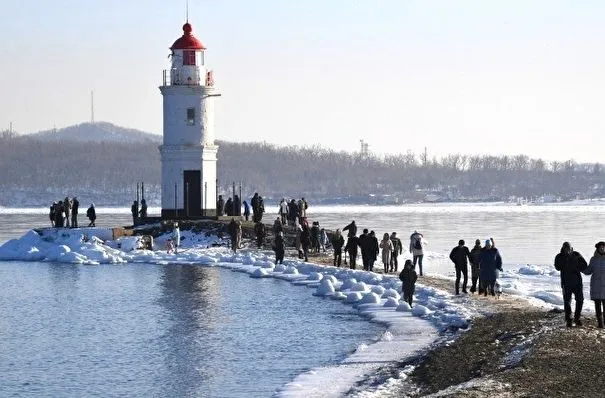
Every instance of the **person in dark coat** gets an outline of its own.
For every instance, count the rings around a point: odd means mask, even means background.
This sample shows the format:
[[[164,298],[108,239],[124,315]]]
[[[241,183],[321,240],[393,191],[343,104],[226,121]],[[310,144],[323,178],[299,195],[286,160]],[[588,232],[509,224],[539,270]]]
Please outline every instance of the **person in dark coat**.
[[[402,243],[400,239],[396,236],[396,232],[392,232],[390,239],[393,245],[393,249],[390,260],[390,272],[398,272],[398,256],[403,253],[402,252]]]
[[[257,222],[261,220],[258,219],[258,215],[259,197],[258,192],[255,192],[252,198],[251,199],[251,203],[253,215],[253,222]]]
[[[593,256],[590,260],[589,264],[584,274],[591,275],[590,286],[590,296],[595,304],[595,312],[597,320],[598,328],[604,328],[604,323],[603,314],[605,311],[605,242],[601,241],[594,245],[596,249]]]
[[[302,228],[301,237],[301,244],[305,262],[309,261],[308,260],[308,254],[309,248],[311,244],[311,234],[310,229],[307,224],[303,224]]]
[[[560,271],[561,283],[564,305],[565,319],[567,327],[572,327],[571,306],[571,299],[573,294],[575,298],[575,310],[573,319],[577,327],[583,325],[580,318],[583,304],[583,286],[581,273],[587,269],[588,264],[579,252],[573,250],[569,242],[564,242],[560,251],[555,257],[554,264],[556,270]]]
[[[95,207],[93,202],[87,210],[87,217],[89,218],[90,222],[88,226],[89,227],[95,227],[96,215]]]
[[[241,228],[241,224],[238,220],[237,222],[232,217],[232,219],[228,226],[228,230],[231,240],[231,249],[233,250],[234,254],[240,246],[242,232]]]
[[[296,220],[298,213],[298,206],[294,198],[288,204],[288,216],[289,224],[293,226],[297,225],[296,224]]]
[[[141,208],[139,212],[139,214],[141,219],[146,219],[147,217],[147,210],[148,208],[145,199],[141,199]]]
[[[79,202],[76,197],[74,197],[72,203],[72,228],[78,228],[78,222],[77,220],[79,208]]]
[[[131,213],[133,221],[133,225],[136,225],[136,222],[138,218],[139,209],[139,205],[137,200],[135,200],[132,205],[131,208]]]
[[[358,252],[358,247],[360,247],[360,245],[359,238],[355,236],[349,236],[345,248],[346,251],[349,255],[349,265],[350,269],[356,269],[356,260]]]
[[[53,202],[51,206],[50,205],[49,218],[51,223],[51,227],[55,227],[55,212],[56,202]]]
[[[334,266],[340,267],[341,263],[342,255],[342,250],[344,243],[344,239],[341,233],[340,229],[337,229],[332,237],[332,238],[331,242],[334,250],[334,258],[333,262]]]
[[[380,252],[379,243],[374,231],[372,230],[369,234],[371,245],[371,254],[370,261],[369,270],[373,272],[373,267],[375,263]]]
[[[283,231],[281,231],[276,234],[273,247],[276,257],[276,264],[282,264],[283,262],[284,257],[285,253],[285,244],[283,236]]]
[[[254,230],[256,235],[257,243],[258,248],[261,248],[263,244],[264,240],[266,236],[266,230],[265,225],[261,222],[257,222],[255,225]]]
[[[368,229],[364,229],[362,234],[358,237],[358,244],[361,250],[362,261],[363,265],[363,270],[368,271],[370,270],[370,264],[373,257],[373,243],[368,233]]]
[[[413,300],[413,296],[415,289],[415,284],[417,280],[417,274],[414,268],[415,268],[412,261],[408,259],[405,261],[403,269],[400,274],[399,278],[402,282],[402,289],[403,297],[404,301],[408,303],[412,307]]]
[[[258,199],[258,214],[257,218],[259,223],[262,219],[263,215],[265,211],[264,202],[264,200],[262,196],[259,196]]]
[[[489,239],[485,241],[485,246],[481,252],[480,257],[480,277],[485,296],[487,296],[488,292],[493,296],[495,296],[495,292],[494,290],[496,281],[500,272],[497,271],[502,271],[502,260],[498,250],[492,246],[492,241]]]
[[[246,202],[248,201],[243,201],[244,211],[244,216],[246,221],[249,221],[250,211],[250,205]]]
[[[311,248],[312,248],[314,252],[319,253],[320,249],[320,231],[319,222],[315,221],[312,223],[311,232]]]
[[[277,217],[273,224],[272,230],[275,235],[276,235],[280,232],[283,232],[283,225],[281,221],[281,217]]]
[[[55,227],[63,227],[64,218],[63,215],[64,214],[62,201],[59,200],[54,207],[54,217]]]
[[[352,220],[352,222],[343,228],[342,231],[348,231],[348,233],[347,237],[349,237],[356,236],[357,232],[357,227],[355,223],[355,220]]]
[[[219,195],[218,197],[216,206],[217,216],[223,216],[224,214],[224,209],[225,203],[223,198],[222,195]]]
[[[236,195],[234,196],[233,205],[233,215],[236,216],[241,216],[241,201],[238,195]]]
[[[233,216],[233,202],[231,198],[229,197],[226,202],[225,205],[225,214],[228,216]]]
[[[455,267],[456,274],[455,289],[455,294],[459,295],[460,291],[459,291],[461,275],[462,273],[463,277],[462,292],[466,294],[467,293],[468,273],[468,264],[467,259],[472,261],[469,249],[465,245],[465,240],[459,240],[458,245],[452,249],[449,256],[450,260],[454,263]]]
[[[480,254],[482,250],[481,243],[480,239],[476,239],[475,244],[473,248],[470,252],[471,258],[470,257],[471,267],[471,285],[470,292],[474,294],[477,289],[480,272],[479,264],[480,262]],[[479,283],[479,287],[481,290],[480,281]],[[481,293],[480,289],[479,293]]]

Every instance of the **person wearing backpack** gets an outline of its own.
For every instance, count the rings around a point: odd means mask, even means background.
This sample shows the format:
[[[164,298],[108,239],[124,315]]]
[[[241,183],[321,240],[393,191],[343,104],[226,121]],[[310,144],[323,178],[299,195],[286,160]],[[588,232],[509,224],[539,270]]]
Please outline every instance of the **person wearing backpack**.
[[[424,243],[423,239],[423,235],[416,230],[410,237],[410,241],[409,250],[411,254],[412,252],[413,258],[413,264],[415,268],[418,262],[419,270],[419,275],[422,276],[423,274],[423,254],[424,256],[423,247]]]
[[[415,284],[417,280],[417,275],[414,269],[415,268],[411,260],[407,259],[405,262],[403,269],[399,275],[399,278],[402,282],[402,289],[403,297],[404,301],[408,303],[412,308],[413,296],[415,289]]]

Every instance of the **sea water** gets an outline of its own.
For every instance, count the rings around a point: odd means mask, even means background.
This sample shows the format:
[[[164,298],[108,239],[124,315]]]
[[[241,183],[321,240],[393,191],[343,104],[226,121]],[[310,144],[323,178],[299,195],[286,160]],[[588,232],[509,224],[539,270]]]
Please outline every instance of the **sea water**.
[[[1,372],[0,395],[38,396],[85,395],[269,396],[297,375],[310,369],[339,362],[360,344],[376,338],[385,328],[360,318],[355,310],[339,302],[313,297],[307,289],[274,279],[252,280],[246,275],[219,269],[196,266],[135,264],[112,266],[90,266],[44,263],[0,262],[0,278],[4,287],[0,294]],[[471,244],[474,238],[494,237],[507,268],[518,268],[529,263],[549,267],[563,240],[568,240],[588,258],[600,236],[603,219],[601,206],[531,206],[423,205],[400,207],[312,207],[309,216],[329,228],[341,228],[354,218],[360,228],[374,229],[378,233],[398,231],[405,247],[409,233],[416,229],[424,233],[428,244],[425,271],[450,275],[453,268],[446,255],[461,237]],[[20,235],[26,230],[47,222],[42,214],[17,214],[0,214],[0,242]],[[106,215],[108,223],[128,223],[128,215]],[[555,286],[552,275],[545,285]]]

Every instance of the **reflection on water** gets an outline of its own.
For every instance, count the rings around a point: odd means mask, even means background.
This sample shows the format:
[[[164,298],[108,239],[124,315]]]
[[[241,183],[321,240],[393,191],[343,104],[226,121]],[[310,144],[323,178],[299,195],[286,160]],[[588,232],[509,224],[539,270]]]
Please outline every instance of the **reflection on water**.
[[[204,393],[209,394],[208,388],[215,384],[214,378],[216,374],[210,365],[220,354],[221,348],[207,341],[209,334],[216,329],[216,318],[220,304],[219,273],[216,269],[187,265],[170,265],[162,268],[161,282],[162,294],[158,302],[168,312],[171,325],[166,331],[163,341],[164,360],[167,368],[181,376],[177,379],[168,380],[165,386],[165,395],[184,396],[198,396]],[[181,379],[190,380],[184,384]]]

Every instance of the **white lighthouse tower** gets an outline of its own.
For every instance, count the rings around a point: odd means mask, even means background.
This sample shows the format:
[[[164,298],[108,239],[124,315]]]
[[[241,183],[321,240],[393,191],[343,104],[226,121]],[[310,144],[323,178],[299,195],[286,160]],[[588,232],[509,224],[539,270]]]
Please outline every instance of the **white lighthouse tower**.
[[[163,144],[159,147],[162,167],[161,198],[162,207],[161,214],[163,219],[192,218],[215,215],[216,211],[217,147],[214,142],[214,101],[219,94],[214,87],[212,72],[205,67],[205,48],[201,41],[193,36],[191,26],[188,22],[183,25],[183,34],[170,48],[172,61],[170,70],[164,70],[163,84],[160,88],[163,99]]]

